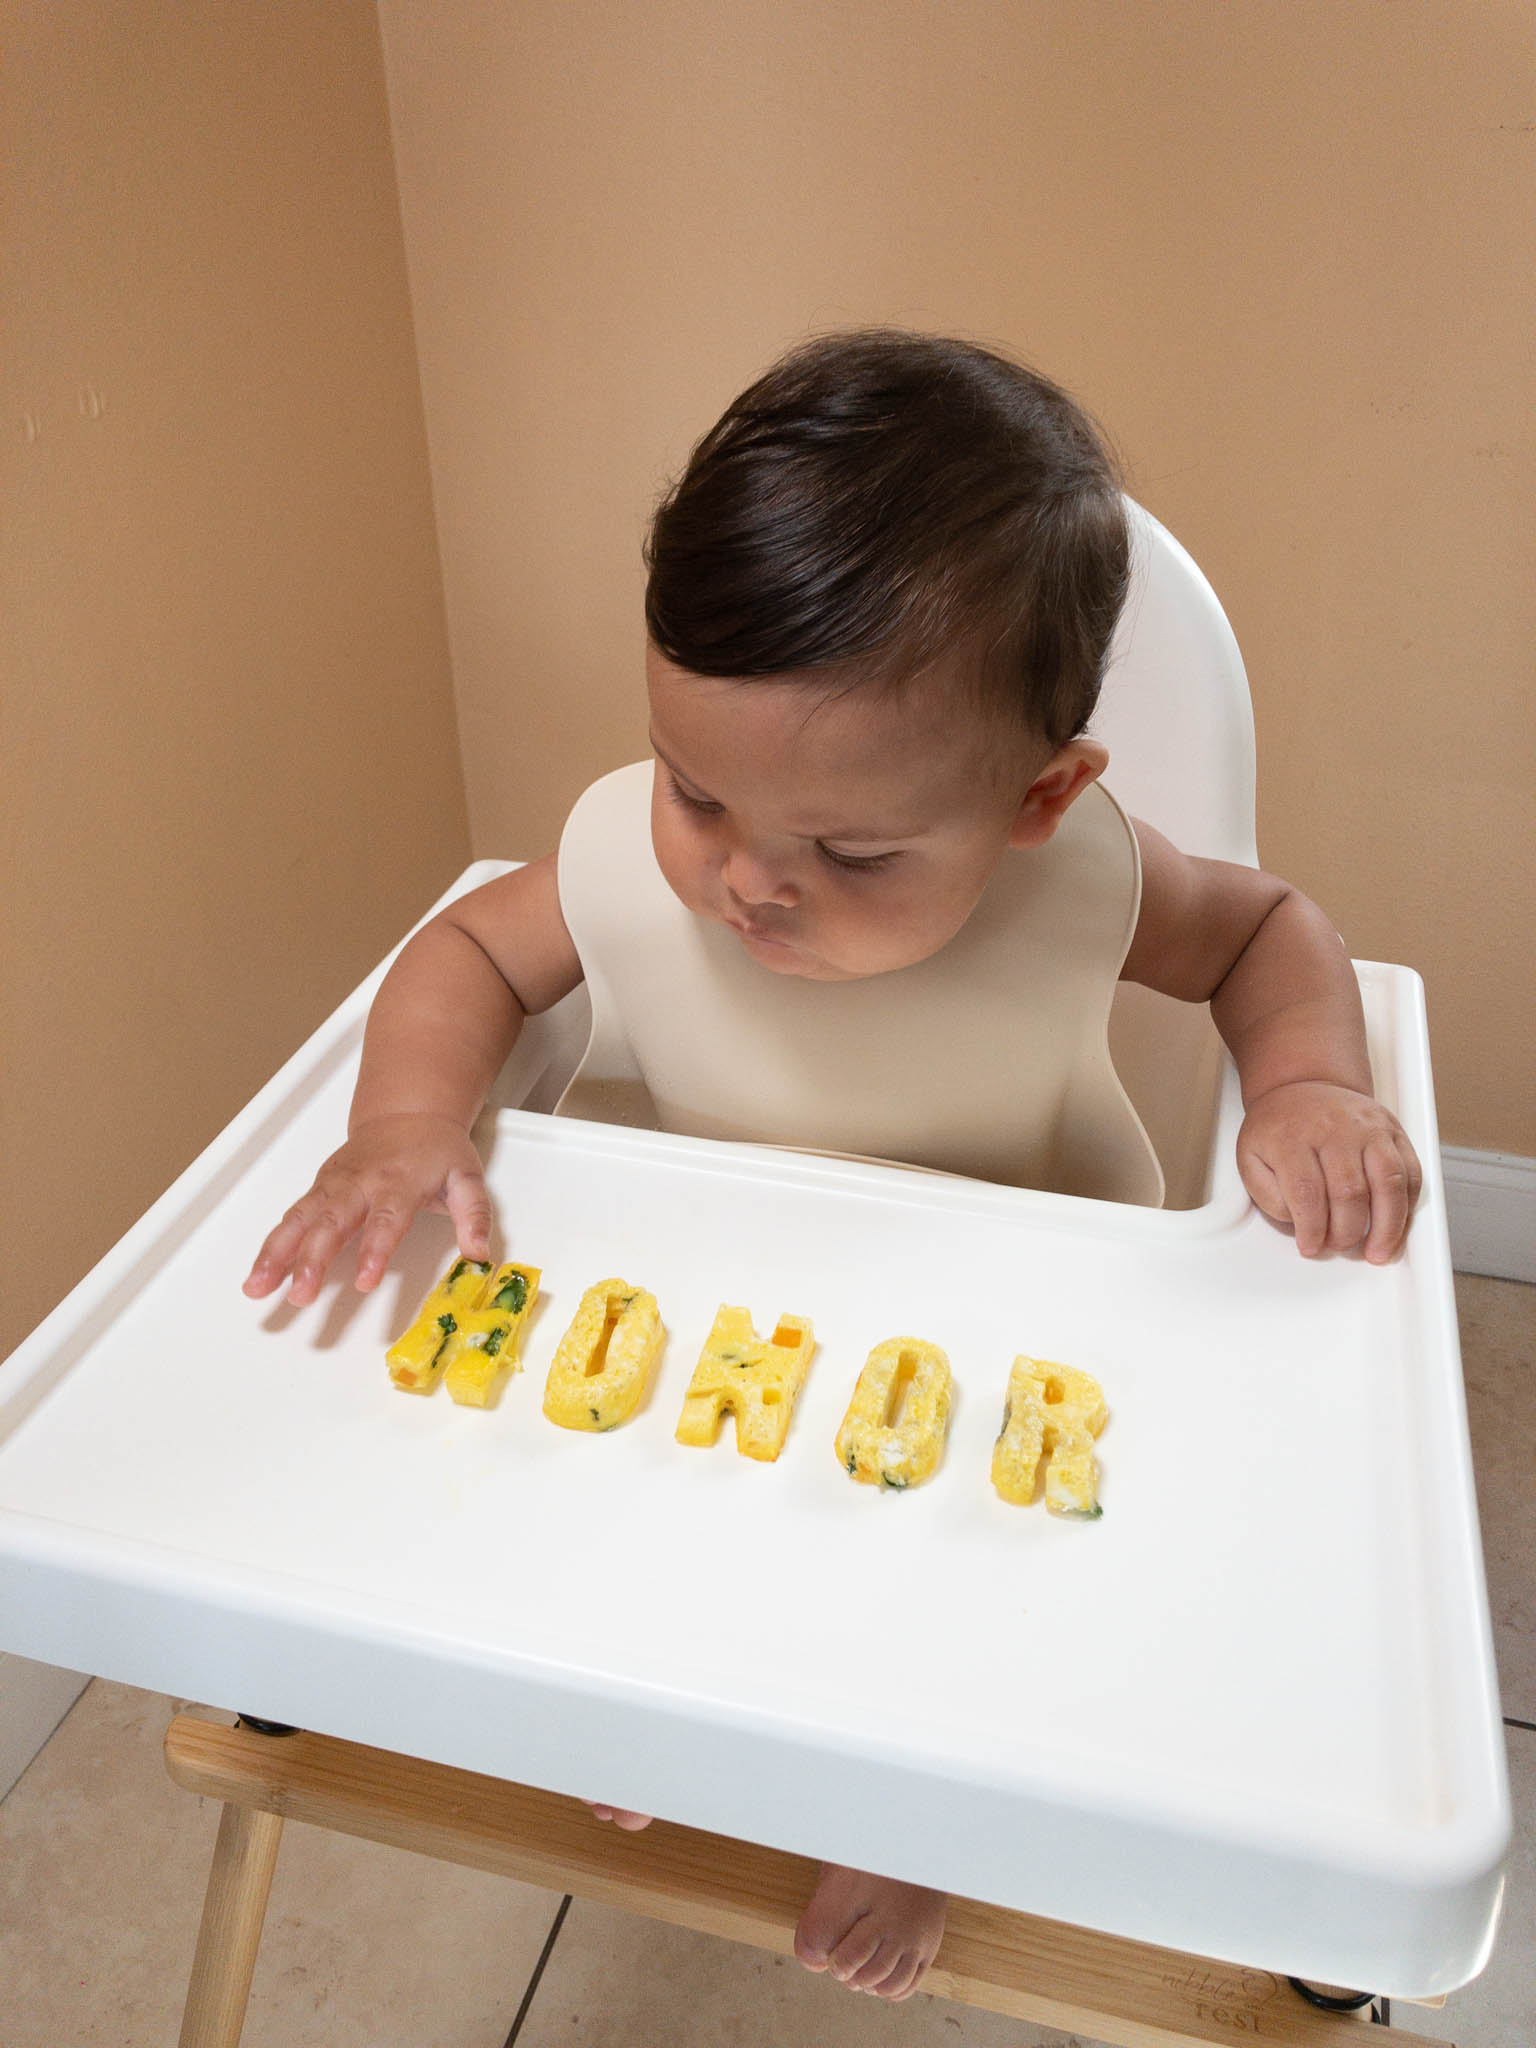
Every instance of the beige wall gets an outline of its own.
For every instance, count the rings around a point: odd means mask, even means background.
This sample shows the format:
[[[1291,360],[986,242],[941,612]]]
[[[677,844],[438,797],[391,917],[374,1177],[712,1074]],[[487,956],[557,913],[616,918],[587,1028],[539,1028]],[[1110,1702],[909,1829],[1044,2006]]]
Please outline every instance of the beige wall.
[[[375,14],[367,0],[113,0],[4,0],[5,191],[4,1172],[0,1355],[79,1277],[464,864],[467,841],[422,427]]]
[[[657,484],[736,387],[807,329],[875,319],[958,331],[1011,345],[1073,386],[1113,429],[1137,494],[1187,542],[1227,605],[1250,665],[1259,724],[1263,857],[1328,904],[1356,954],[1414,963],[1428,980],[1445,1138],[1536,1155],[1530,924],[1536,805],[1530,689],[1532,40],[1528,7],[1440,0],[929,0],[478,1],[443,10],[381,0],[475,849],[528,855],[552,844],[568,801],[593,773],[642,750],[638,541]]]

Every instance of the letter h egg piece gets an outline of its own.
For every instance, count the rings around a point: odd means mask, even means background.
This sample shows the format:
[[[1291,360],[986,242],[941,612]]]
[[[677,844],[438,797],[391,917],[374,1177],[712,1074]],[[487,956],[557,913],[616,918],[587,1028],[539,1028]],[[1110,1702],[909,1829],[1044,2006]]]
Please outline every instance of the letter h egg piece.
[[[459,1326],[459,1319],[480,1305],[490,1264],[459,1257],[428,1296],[413,1323],[387,1351],[386,1360],[393,1383],[404,1390],[422,1393],[434,1392],[445,1366],[450,1346]]]
[[[869,1353],[835,1440],[838,1459],[858,1481],[900,1491],[927,1481],[935,1471],[942,1456],[951,1410],[952,1372],[946,1353],[937,1345],[908,1337],[887,1340]]]
[[[815,1346],[811,1320],[790,1314],[780,1316],[770,1340],[758,1339],[748,1309],[721,1303],[689,1385],[675,1434],[678,1443],[707,1448],[715,1443],[724,1411],[734,1413],[737,1451],[760,1461],[775,1461],[783,1447],[795,1402],[809,1367]]]
[[[539,1293],[541,1269],[510,1261],[498,1267],[485,1283],[480,1305],[458,1315],[458,1329],[450,1338],[444,1358],[444,1382],[454,1403],[483,1408],[493,1406],[506,1376],[519,1367],[518,1353],[524,1328]]]
[[[1045,1500],[1049,1513],[1091,1519],[1103,1513],[1096,1494],[1094,1442],[1105,1426],[1108,1412],[1101,1386],[1090,1375],[1075,1368],[1020,1355],[1011,1368],[1002,1429],[995,1443],[992,1465],[993,1484],[1004,1500],[1027,1505],[1033,1498],[1040,1460],[1046,1457]]]
[[[654,1295],[617,1278],[599,1282],[585,1290],[572,1322],[562,1338],[547,1377],[543,1406],[545,1415],[562,1427],[596,1432],[609,1430],[628,1420],[641,1401],[666,1334]]]

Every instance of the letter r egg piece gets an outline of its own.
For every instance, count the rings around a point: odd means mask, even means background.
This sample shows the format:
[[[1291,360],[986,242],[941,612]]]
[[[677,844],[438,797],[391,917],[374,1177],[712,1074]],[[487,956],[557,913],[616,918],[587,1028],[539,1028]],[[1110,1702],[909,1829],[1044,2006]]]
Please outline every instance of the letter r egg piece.
[[[654,1295],[617,1278],[600,1281],[586,1290],[556,1352],[547,1377],[543,1406],[545,1415],[563,1427],[594,1432],[611,1430],[630,1418],[642,1400],[666,1334]]]
[[[458,1258],[424,1302],[414,1322],[388,1350],[385,1357],[393,1383],[404,1390],[422,1393],[434,1392],[446,1364],[449,1345],[458,1328],[459,1318],[480,1305],[490,1268],[488,1263]]]
[[[454,1403],[485,1408],[494,1404],[508,1375],[521,1367],[518,1354],[525,1326],[539,1293],[541,1269],[509,1261],[495,1269],[485,1284],[480,1305],[459,1315],[457,1330],[450,1336],[443,1360],[444,1382]]]
[[[1041,1458],[1046,1458],[1045,1495],[1047,1510],[1057,1515],[1096,1519],[1102,1512],[1096,1493],[1097,1466],[1092,1445],[1105,1426],[1108,1412],[1101,1386],[1089,1375],[1076,1368],[1019,1355],[1011,1368],[1002,1429],[994,1447],[991,1479],[1001,1497],[1018,1505],[1032,1502]]]
[[[747,1308],[721,1304],[688,1388],[675,1434],[677,1442],[707,1448],[715,1443],[724,1411],[734,1413],[738,1452],[762,1461],[776,1460],[784,1444],[793,1408],[816,1348],[810,1319],[781,1314],[769,1341],[758,1339]]]
[[[944,1449],[952,1401],[952,1373],[946,1353],[936,1345],[909,1337],[896,1337],[876,1346],[868,1355],[835,1440],[838,1459],[858,1481],[900,1491],[926,1482],[936,1470]]]

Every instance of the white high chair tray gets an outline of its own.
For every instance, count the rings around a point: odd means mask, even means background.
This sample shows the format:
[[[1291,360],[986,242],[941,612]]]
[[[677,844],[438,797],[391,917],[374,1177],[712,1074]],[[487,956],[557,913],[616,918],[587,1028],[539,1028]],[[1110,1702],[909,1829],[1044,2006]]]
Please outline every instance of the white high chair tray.
[[[341,1137],[372,980],[343,1007],[14,1356],[0,1378],[0,1646],[58,1663],[1175,1947],[1404,1996],[1437,1994],[1478,1971],[1490,1941],[1509,1811],[1464,1415],[1420,984],[1406,969],[1362,968],[1377,1076],[1424,1157],[1429,1186],[1404,1259],[1385,1271],[1346,1258],[1310,1263],[1244,1203],[1229,1163],[1205,1209],[1163,1215],[898,1170],[500,1111],[488,1166],[508,1253],[545,1270],[522,1370],[490,1413],[393,1390],[382,1357],[453,1252],[445,1220],[419,1220],[385,1286],[363,1299],[343,1269],[309,1311],[245,1301],[239,1285],[263,1234]],[[1010,1362],[1020,1350],[1084,1367],[1107,1391],[1100,1521],[1075,1523],[1000,1501],[988,1475]],[[679,1447],[672,1432],[699,1347],[720,1301],[747,1303],[765,1334],[784,1310],[813,1317],[819,1349],[778,1463],[739,1457],[729,1421],[712,1451]],[[868,1349],[897,1333],[942,1343],[956,1373],[956,1411],[944,1465],[923,1489],[888,1495],[849,1478],[831,1441]],[[614,1273],[655,1290],[670,1336],[648,1404],[611,1435],[570,1434],[541,1415],[544,1371],[585,1286]],[[1229,1162],[1236,1101],[1230,1089],[1216,1142]]]

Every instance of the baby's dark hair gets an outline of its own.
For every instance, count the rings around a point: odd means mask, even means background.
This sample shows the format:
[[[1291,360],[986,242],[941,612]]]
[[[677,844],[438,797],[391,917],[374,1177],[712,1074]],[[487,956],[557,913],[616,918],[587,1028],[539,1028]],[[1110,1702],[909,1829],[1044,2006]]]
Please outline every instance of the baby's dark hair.
[[[745,677],[831,669],[895,685],[954,647],[975,649],[973,676],[982,700],[1058,747],[1083,731],[1098,697],[1110,637],[1127,593],[1129,533],[1113,464],[1091,421],[1068,395],[1032,370],[966,341],[877,329],[831,335],[796,348],[739,397],[700,443],[656,513],[647,545],[646,619],[651,642],[675,665],[701,675]]]

